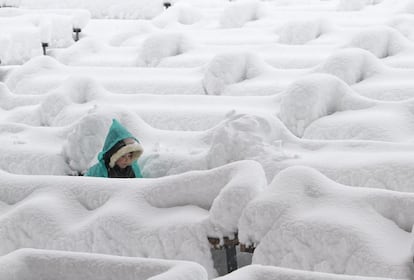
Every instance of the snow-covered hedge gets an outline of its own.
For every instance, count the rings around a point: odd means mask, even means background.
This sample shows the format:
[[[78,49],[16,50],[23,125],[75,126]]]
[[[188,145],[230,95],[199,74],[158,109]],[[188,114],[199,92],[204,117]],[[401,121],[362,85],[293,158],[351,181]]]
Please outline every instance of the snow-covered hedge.
[[[159,0],[102,0],[98,1],[92,0],[73,0],[69,1],[53,0],[43,0],[39,1],[27,0],[20,0],[20,5],[18,6],[23,8],[50,9],[84,9],[89,10],[93,18],[104,18],[127,19],[150,19],[158,15],[164,11],[163,1]]]
[[[372,189],[350,187],[339,184],[327,178],[311,168],[297,166],[281,171],[268,188],[247,206],[240,221],[239,238],[243,243],[258,244],[253,257],[253,263],[315,271],[354,275],[396,278],[409,278],[411,274],[411,245],[413,241],[410,231],[414,222],[414,194]]]
[[[207,236],[220,237],[234,233],[237,229],[238,222],[245,205],[262,191],[267,182],[261,166],[253,161],[243,161],[207,171],[194,171],[174,176],[152,179],[129,180],[85,177],[18,176],[2,172],[0,178],[0,256],[10,253],[18,249],[27,247],[41,249],[85,252],[136,257],[149,257],[167,259],[191,260],[204,266],[210,277],[215,275]]]
[[[242,1],[236,1],[229,4],[223,11],[220,17],[220,26],[224,28],[237,28],[241,27],[245,24],[250,21],[258,20],[265,15],[264,6],[260,1],[256,0],[246,0]]]
[[[360,82],[384,70],[384,67],[377,57],[370,52],[359,48],[346,48],[332,53],[326,60],[315,68],[313,71],[331,74],[337,76],[345,82],[350,85]]]
[[[267,67],[263,60],[255,54],[246,52],[235,52],[233,53],[225,53],[215,56],[206,67],[203,82],[203,84],[206,94],[213,95],[223,95],[227,86],[231,84],[254,78],[266,71]]]
[[[408,47],[411,43],[399,33],[399,32],[392,28],[386,27],[374,27],[363,29],[354,36],[346,46],[346,47],[357,48],[363,49],[369,51],[377,57],[380,58],[384,58],[396,55],[403,50]]]
[[[272,280],[276,279],[291,280],[386,280],[383,278],[371,277],[367,277],[351,275],[335,274],[315,272],[301,270],[297,270],[280,267],[258,265],[256,264],[243,267],[229,274],[222,277],[217,278],[216,280]],[[391,280],[391,278],[385,278]]]
[[[331,27],[331,23],[325,20],[320,19],[306,20],[292,20],[279,27],[276,32],[279,36],[278,42],[282,44],[292,44],[290,45],[299,44],[304,44],[316,39],[321,36],[325,33],[328,32]]]
[[[76,252],[33,249],[20,249],[0,258],[0,279],[34,280],[55,279],[66,280],[81,279],[85,280],[106,279],[114,279],[133,280],[140,279],[163,280],[169,279],[174,280],[207,280],[208,276],[204,268],[194,262],[174,261],[146,258],[136,258]]]
[[[325,74],[313,74],[304,77],[291,84],[281,97],[279,117],[294,135],[302,137],[304,132],[309,125],[314,121],[325,116],[341,111],[346,110],[367,108],[374,105],[376,102],[361,97],[351,90],[348,85],[334,76]]]
[[[139,54],[139,60],[137,64],[142,66],[155,67],[160,63],[162,59],[170,56],[174,56],[182,54],[186,52],[191,49],[192,43],[188,37],[181,33],[164,32],[160,32],[151,35],[146,38],[143,42]]]

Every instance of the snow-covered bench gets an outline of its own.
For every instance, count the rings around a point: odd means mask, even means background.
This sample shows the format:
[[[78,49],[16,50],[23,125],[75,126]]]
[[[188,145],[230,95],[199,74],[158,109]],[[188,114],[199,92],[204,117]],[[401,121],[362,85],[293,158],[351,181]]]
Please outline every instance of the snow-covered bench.
[[[179,175],[154,179],[135,179],[129,180],[85,177],[59,176],[19,176],[1,172],[0,183],[0,255],[4,255],[21,248],[33,248],[53,250],[76,251],[126,256],[189,260],[197,262],[205,267],[211,277],[215,275],[208,237],[222,237],[237,232],[239,218],[244,207],[252,199],[266,186],[267,182],[261,166],[253,161],[242,161],[206,171],[194,171]]]
[[[178,280],[208,280],[207,274],[204,268],[196,263],[192,262],[164,260],[158,259],[125,257],[110,255],[75,252],[34,249],[26,249],[28,248],[14,251],[7,255],[0,257],[0,279],[7,279],[32,280],[55,279],[66,280],[81,279],[85,280],[104,279],[116,279],[131,280],[142,279],[161,280],[165,279]]]
[[[246,206],[239,223],[239,238],[242,243],[257,245],[253,257],[253,263],[257,264],[279,266],[306,270],[353,275],[409,279],[413,278],[411,247],[413,243],[413,236],[410,232],[414,223],[414,194],[384,190],[351,187],[339,184],[327,178],[312,168],[304,167],[292,167],[280,172],[266,190]]]

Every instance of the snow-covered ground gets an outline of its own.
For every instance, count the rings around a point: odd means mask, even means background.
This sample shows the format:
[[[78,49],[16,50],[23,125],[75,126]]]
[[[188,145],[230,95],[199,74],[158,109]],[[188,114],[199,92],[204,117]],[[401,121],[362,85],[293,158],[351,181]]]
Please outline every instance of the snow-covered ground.
[[[1,2],[0,25],[0,260],[0,279],[245,279],[372,279],[414,279],[414,0],[372,0],[175,0],[167,10],[159,0],[108,0],[102,1],[12,0]],[[117,119],[140,140],[145,150],[139,161],[145,179],[107,179],[78,176],[94,164],[113,118]],[[255,248],[251,264],[222,277],[208,238],[234,238],[236,234],[242,245]]]

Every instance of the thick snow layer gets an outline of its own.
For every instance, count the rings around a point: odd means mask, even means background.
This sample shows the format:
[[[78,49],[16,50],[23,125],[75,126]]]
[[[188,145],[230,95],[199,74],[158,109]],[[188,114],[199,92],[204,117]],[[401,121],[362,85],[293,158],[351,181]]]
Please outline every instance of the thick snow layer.
[[[74,252],[33,249],[20,249],[0,258],[0,279],[34,280],[53,279],[58,278],[64,280],[82,279],[86,280],[103,279],[142,279],[161,280],[165,279],[196,280],[207,280],[207,275],[205,269],[199,265],[193,262],[175,261],[170,261],[158,259],[125,257],[109,255]]]
[[[36,56],[42,54],[41,39],[41,28],[35,25],[27,19],[20,19],[22,20],[5,18],[0,17],[0,58],[3,64],[21,64]]]
[[[93,18],[103,18],[126,19],[147,19],[155,17],[162,12],[164,8],[161,0],[116,0],[77,0],[73,1],[49,0],[34,1],[30,0],[19,0],[19,7],[25,8],[48,9],[84,9],[89,10]]]
[[[257,265],[258,264],[244,267],[232,273],[222,277],[216,278],[218,280],[272,280],[276,279],[293,280],[379,280],[392,279],[390,278],[364,277],[362,276],[354,276],[335,274],[323,273],[289,269],[280,267]]]
[[[371,189],[346,187],[328,179],[313,169],[302,167],[293,167],[280,172],[268,189],[246,207],[239,225],[239,237],[242,242],[249,244],[258,244],[253,257],[253,263],[267,265],[281,266],[307,270],[345,274],[399,278],[409,278],[412,259],[410,248],[413,241],[410,231],[414,221],[414,195],[412,194]]]
[[[97,178],[67,177],[63,182],[61,177],[21,176],[3,173],[1,177],[0,210],[0,237],[1,243],[0,254],[4,255],[20,248],[32,248],[86,252],[128,256],[191,260],[201,264],[206,268],[210,275],[214,274],[207,236],[219,237],[236,232],[238,220],[245,205],[261,191],[267,182],[260,165],[254,162],[246,161],[207,171],[196,171],[176,176],[150,180],[112,180]]]

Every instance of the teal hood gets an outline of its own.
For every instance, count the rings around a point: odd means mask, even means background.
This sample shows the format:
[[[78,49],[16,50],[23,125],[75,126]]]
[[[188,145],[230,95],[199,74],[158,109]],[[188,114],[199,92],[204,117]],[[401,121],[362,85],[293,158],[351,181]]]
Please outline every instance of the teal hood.
[[[127,138],[131,138],[140,143],[138,139],[133,136],[130,132],[115,119],[113,119],[112,122],[111,126],[105,140],[102,151],[100,152],[98,156],[98,160],[101,161],[103,160],[105,154],[120,141]]]

